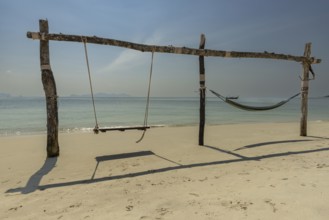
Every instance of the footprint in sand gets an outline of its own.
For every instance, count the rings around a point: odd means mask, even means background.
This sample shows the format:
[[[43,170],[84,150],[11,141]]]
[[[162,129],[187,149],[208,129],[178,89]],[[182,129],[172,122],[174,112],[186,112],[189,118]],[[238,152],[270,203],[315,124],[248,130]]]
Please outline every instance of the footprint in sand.
[[[195,193],[190,193],[188,194],[196,197],[199,197],[199,195]]]
[[[163,216],[171,212],[166,208],[160,208],[156,209],[157,214],[161,216],[153,217],[155,216],[142,216],[138,219],[143,220],[159,220],[163,219]]]
[[[0,183],[3,184],[9,182],[9,180],[5,180]]]
[[[160,208],[155,210],[161,215],[162,216],[163,216],[170,212],[167,208]]]
[[[247,210],[250,205],[254,205],[253,204],[252,202],[234,201],[235,202],[231,201],[225,201],[221,202],[221,205],[228,208],[233,209],[238,209]]]
[[[271,199],[265,199],[264,201],[265,203],[270,205],[271,206],[274,213],[279,209],[276,208],[276,204],[274,202],[273,203]]]
[[[142,216],[138,219],[143,220],[153,220],[156,218],[149,216]],[[159,218],[158,217],[158,219],[159,219]]]
[[[75,203],[77,204],[70,205],[69,208],[77,208],[81,206],[83,204],[81,203]]]
[[[316,168],[322,168],[329,167],[329,165],[325,164],[317,164]]]
[[[21,205],[17,207],[10,208],[9,211],[16,211],[24,206]]]
[[[126,211],[132,211],[134,207],[135,206],[129,205],[127,206],[126,207]]]

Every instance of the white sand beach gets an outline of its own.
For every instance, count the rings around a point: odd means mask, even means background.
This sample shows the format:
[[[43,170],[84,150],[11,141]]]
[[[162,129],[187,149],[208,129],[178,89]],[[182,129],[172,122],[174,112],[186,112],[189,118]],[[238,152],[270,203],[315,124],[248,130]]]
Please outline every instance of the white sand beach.
[[[155,128],[148,131],[140,144],[134,143],[141,135],[141,131],[112,132],[104,134],[78,133],[60,134],[60,157],[56,158],[46,159],[46,135],[0,137],[0,168],[1,178],[0,219],[163,219],[313,219],[328,219],[329,213],[329,122],[309,122],[308,137],[299,137],[299,123],[276,123],[206,126],[205,147],[197,146],[198,127],[171,127]]]

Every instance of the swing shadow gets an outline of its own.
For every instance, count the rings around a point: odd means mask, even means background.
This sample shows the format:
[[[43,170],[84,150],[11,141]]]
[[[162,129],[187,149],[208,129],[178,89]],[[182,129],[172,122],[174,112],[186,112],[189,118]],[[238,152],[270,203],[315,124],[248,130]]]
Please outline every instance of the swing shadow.
[[[90,180],[94,180],[100,162],[116,160],[122,159],[126,159],[136,157],[151,156],[155,156],[159,158],[167,161],[176,165],[180,166],[182,165],[178,163],[163,157],[158,155],[151,151],[140,151],[136,152],[133,152],[120,154],[110,155],[99,156],[94,159],[98,162],[97,163],[92,176]]]
[[[45,190],[53,188],[65,187],[70,186],[87,184],[131,178],[167,172],[175,170],[181,170],[202,167],[226,164],[243,162],[250,161],[260,161],[266,159],[281,157],[285,157],[293,155],[297,155],[329,151],[329,147],[325,148],[308,150],[296,151],[290,151],[286,152],[263,155],[253,157],[249,157],[216,147],[207,145],[203,147],[210,149],[215,150],[221,153],[225,153],[237,157],[236,159],[223,160],[199,163],[187,164],[183,165],[166,158],[158,155],[150,151],[142,151],[122,154],[112,155],[108,155],[100,156],[95,158],[97,162],[96,167],[90,179],[86,179],[66,182],[41,185],[39,185],[42,176],[50,172],[56,161],[52,161],[48,162],[48,165],[45,165],[31,177],[26,186],[27,187],[22,188],[10,189],[5,192],[7,193],[20,192],[23,194],[31,193],[37,190]],[[95,178],[95,174],[97,171],[98,165],[100,162],[112,160],[123,159],[135,157],[140,157],[143,156],[155,156],[168,161],[176,165],[150,170],[148,170],[131,173],[112,176],[103,177]],[[269,145],[269,142],[265,142],[256,145],[261,146]],[[288,140],[286,143],[293,142]],[[309,141],[308,139],[303,141]]]

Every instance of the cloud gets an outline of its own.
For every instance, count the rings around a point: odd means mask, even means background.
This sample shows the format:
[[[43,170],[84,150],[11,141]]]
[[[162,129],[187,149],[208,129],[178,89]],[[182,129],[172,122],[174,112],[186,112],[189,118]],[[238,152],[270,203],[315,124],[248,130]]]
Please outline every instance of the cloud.
[[[143,62],[143,60],[140,53],[138,53],[138,51],[129,50],[125,50],[119,54],[120,55],[104,67],[99,70],[100,73],[107,73],[111,72],[114,73],[124,71],[135,68],[140,65],[141,62]]]
[[[117,72],[126,71],[130,69],[135,69],[141,66],[148,65],[149,61],[149,59],[145,57],[150,57],[149,53],[145,53],[138,51],[130,49],[124,49],[116,58],[99,70],[100,73]],[[142,38],[140,37],[135,38],[136,40],[130,42],[139,43],[140,43],[148,45],[161,45],[161,43],[163,39],[163,35],[160,31],[156,31],[149,37],[143,40],[144,39],[139,39],[139,40],[136,38]]]

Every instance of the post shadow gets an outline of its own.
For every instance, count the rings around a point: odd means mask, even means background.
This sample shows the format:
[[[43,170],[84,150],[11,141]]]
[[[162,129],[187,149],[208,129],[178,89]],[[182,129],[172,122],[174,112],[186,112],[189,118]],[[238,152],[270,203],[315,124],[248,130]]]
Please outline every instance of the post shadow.
[[[221,149],[217,147],[206,145],[203,146],[203,147],[217,151],[219,151],[219,152],[228,154],[242,159],[247,159],[249,158],[240,154],[235,153],[227,150]]]
[[[47,175],[55,166],[57,162],[57,157],[50,157],[52,158],[47,158],[44,163],[43,166],[30,177],[25,186],[26,187],[21,187],[7,190],[6,193],[22,192],[20,193],[22,194],[28,194],[33,192],[39,189],[39,185],[43,176]]]
[[[313,140],[307,139],[305,140],[290,140],[274,141],[265,142],[254,144],[246,145],[242,147],[236,149],[233,151],[237,151],[250,148],[260,147],[268,145],[280,144],[285,143],[293,143],[300,142],[315,141]]]
[[[319,139],[329,140],[329,138],[327,137],[316,136],[312,136],[308,135],[307,137],[309,137]]]

